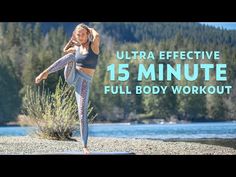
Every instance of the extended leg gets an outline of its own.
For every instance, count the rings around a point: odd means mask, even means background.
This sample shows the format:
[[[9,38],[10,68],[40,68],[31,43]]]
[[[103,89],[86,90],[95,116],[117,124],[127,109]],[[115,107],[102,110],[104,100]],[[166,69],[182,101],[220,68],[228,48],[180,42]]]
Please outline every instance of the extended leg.
[[[75,81],[76,69],[76,63],[75,61],[71,61],[65,66],[64,73],[64,77],[66,81],[69,85],[73,85],[74,81]]]
[[[75,54],[70,53],[68,54],[67,54],[56,61],[50,66],[47,68],[47,70],[49,74],[57,71],[60,70],[65,67],[68,63],[73,62],[75,62]]]
[[[80,122],[80,131],[82,142],[84,147],[87,147],[88,133],[88,121],[87,116],[88,104],[89,90],[90,86],[90,82],[86,80],[81,77],[80,77],[77,83],[75,92],[76,96],[76,98],[78,106],[78,111]]]

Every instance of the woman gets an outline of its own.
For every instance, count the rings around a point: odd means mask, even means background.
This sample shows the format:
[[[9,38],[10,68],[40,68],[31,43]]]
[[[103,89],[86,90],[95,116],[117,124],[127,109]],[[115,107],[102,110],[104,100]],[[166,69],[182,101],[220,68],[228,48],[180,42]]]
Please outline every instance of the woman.
[[[89,151],[87,147],[88,131],[88,125],[87,114],[89,93],[90,85],[97,65],[99,53],[99,48],[100,40],[99,33],[92,28],[90,28],[84,24],[79,24],[75,29],[73,33],[72,37],[65,47],[64,50],[65,55],[61,58],[56,61],[50,66],[40,74],[36,77],[35,82],[36,84],[40,83],[42,79],[47,79],[48,75],[61,69],[65,67],[64,72],[64,76],[67,83],[75,87],[75,91],[76,99],[78,107],[78,112],[80,120],[80,132],[83,145],[83,150],[85,154],[89,154]]]

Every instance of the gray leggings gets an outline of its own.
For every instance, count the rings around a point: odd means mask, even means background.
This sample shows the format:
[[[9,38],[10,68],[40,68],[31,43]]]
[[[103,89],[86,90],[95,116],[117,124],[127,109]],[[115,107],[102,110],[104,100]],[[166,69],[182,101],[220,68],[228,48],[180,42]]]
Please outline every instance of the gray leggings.
[[[87,121],[88,104],[89,94],[92,77],[83,72],[76,69],[76,65],[75,56],[74,54],[67,54],[52,64],[48,69],[49,73],[51,73],[59,70],[65,67],[64,72],[64,76],[67,83],[75,88],[75,94],[78,107],[78,111],[80,122],[80,133],[82,142],[84,147],[87,147],[88,133],[88,119]]]

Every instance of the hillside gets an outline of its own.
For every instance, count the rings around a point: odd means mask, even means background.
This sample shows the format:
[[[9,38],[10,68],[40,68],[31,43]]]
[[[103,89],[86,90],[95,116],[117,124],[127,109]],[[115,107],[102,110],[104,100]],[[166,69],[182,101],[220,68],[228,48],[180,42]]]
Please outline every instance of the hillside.
[[[192,38],[195,42],[204,43],[228,44],[229,46],[236,45],[236,30],[224,30],[210,26],[200,24],[200,23],[187,22],[183,23],[171,22],[133,22],[135,23],[127,22],[91,22],[89,23],[85,23],[97,29],[101,32],[101,34],[109,36],[120,42],[139,42],[143,40],[152,40],[157,41],[170,39],[176,36],[177,33],[186,38]],[[49,31],[52,27],[55,28],[62,26],[68,36],[71,34],[74,28],[78,23],[74,22],[49,22],[47,23],[45,22],[40,24],[43,32]]]

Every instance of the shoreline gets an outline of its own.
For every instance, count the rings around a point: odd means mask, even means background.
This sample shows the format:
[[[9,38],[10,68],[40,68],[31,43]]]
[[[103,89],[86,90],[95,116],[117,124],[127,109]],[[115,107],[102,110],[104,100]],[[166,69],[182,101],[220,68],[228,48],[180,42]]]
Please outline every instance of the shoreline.
[[[236,123],[236,120],[224,120],[226,121],[218,120],[214,120],[196,121],[186,121],[182,120],[178,121],[174,120],[175,121],[166,121],[162,119],[143,119],[141,120],[124,121],[122,122],[103,122],[97,121],[99,122],[90,123],[93,125],[107,125],[114,124],[119,125],[117,124],[124,125],[132,125],[155,124],[159,125],[160,124],[187,124],[204,123]],[[23,123],[19,121],[20,122],[14,122],[0,123],[0,127],[15,127],[13,126],[20,127],[27,127],[32,126],[32,123]]]
[[[213,141],[205,140],[186,141],[178,140],[152,140],[148,139],[126,138],[113,138],[93,137],[89,137],[88,142],[89,148],[91,153],[105,152],[109,153],[114,152],[123,152],[130,153],[138,155],[236,155],[236,147],[229,147],[229,144],[236,144],[236,139],[232,140],[217,140]],[[35,137],[30,136],[26,136],[6,137],[2,136],[0,139],[0,155],[19,155],[50,154],[70,152],[82,152],[82,145],[80,137],[72,137],[77,141],[62,141],[42,139]]]

